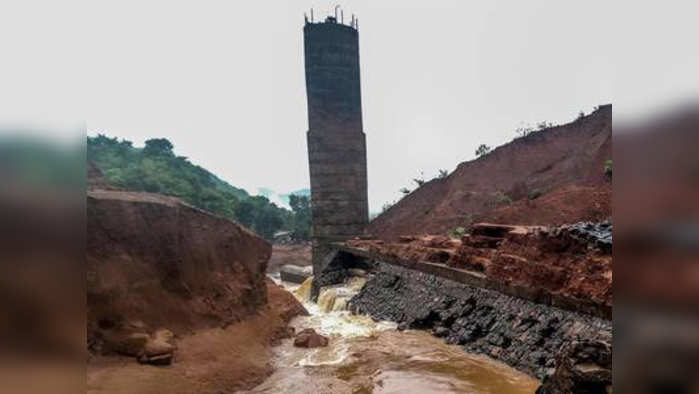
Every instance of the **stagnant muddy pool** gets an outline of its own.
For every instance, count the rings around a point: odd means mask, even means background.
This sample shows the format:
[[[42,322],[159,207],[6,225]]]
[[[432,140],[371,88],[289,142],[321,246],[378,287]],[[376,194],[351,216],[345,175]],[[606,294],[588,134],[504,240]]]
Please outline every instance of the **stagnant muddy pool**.
[[[247,393],[420,393],[529,394],[534,393],[538,385],[538,381],[501,363],[483,356],[466,353],[461,347],[446,344],[427,332],[411,330],[397,332],[395,323],[374,321],[368,317],[352,315],[344,309],[346,301],[364,284],[360,280],[322,291],[317,304],[308,301],[309,281],[302,286],[280,283],[283,287],[292,292],[304,303],[311,316],[298,317],[290,323],[298,330],[312,328],[330,338],[329,347],[313,349],[294,348],[291,340],[287,340],[276,348],[275,371],[266,381]]]

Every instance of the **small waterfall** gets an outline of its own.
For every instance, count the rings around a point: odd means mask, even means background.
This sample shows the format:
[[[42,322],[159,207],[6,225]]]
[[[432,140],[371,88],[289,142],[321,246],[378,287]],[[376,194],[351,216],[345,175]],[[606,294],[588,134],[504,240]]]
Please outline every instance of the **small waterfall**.
[[[337,297],[333,305],[332,311],[342,311],[347,310],[347,302],[350,300],[346,297]]]
[[[332,311],[336,301],[337,297],[337,293],[336,289],[332,288],[322,288],[319,294],[317,305],[321,311],[327,313]]]
[[[361,277],[350,277],[345,284],[321,288],[317,304],[320,310],[325,313],[341,311],[346,311],[350,299],[359,292],[368,279]]]
[[[311,297],[311,287],[313,279],[313,275],[304,281],[293,293],[303,302],[309,302]]]

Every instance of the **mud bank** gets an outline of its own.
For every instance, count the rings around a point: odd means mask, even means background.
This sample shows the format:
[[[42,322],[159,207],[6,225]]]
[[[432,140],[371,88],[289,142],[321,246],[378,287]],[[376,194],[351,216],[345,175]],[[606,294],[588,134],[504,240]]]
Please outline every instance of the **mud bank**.
[[[109,356],[94,356],[87,365],[87,394],[157,394],[162,393],[185,394],[198,393],[207,394],[230,393],[251,388],[261,383],[274,372],[274,346],[292,335],[287,325],[293,317],[308,313],[293,296],[276,285],[268,282],[267,287],[268,305],[255,314],[238,323],[222,328],[210,328],[197,330],[192,334],[178,337],[177,343],[178,347],[173,364],[165,367],[138,364],[132,358]]]
[[[567,311],[509,296],[490,290],[473,287],[433,275],[378,261],[373,276],[356,296],[349,303],[353,312],[399,323],[399,328],[429,329],[434,335],[445,338],[446,343],[462,345],[466,351],[485,354],[539,378],[553,373],[556,366],[555,358],[563,345],[572,340],[589,341],[611,341],[612,321]]]

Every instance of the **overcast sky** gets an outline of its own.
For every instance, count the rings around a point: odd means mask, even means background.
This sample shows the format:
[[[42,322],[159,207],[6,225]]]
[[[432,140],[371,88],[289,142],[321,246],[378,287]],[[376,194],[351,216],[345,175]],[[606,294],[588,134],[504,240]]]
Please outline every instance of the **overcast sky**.
[[[428,180],[441,169],[453,170],[458,163],[471,159],[480,143],[496,146],[514,138],[516,126],[543,120],[560,124],[574,119],[580,110],[589,113],[595,105],[613,102],[615,35],[620,28],[605,2],[517,1],[418,1],[355,0],[341,2],[347,22],[356,13],[360,24],[360,50],[364,125],[367,138],[370,211],[380,210],[382,203],[398,199],[400,187],[413,187],[411,179],[423,173]],[[171,139],[177,153],[206,168],[232,184],[254,193],[262,186],[284,193],[309,186],[306,144],[307,119],[302,40],[303,14],[314,6],[316,20],[327,15],[336,2],[314,1],[231,1],[147,1],[89,2],[83,33],[85,42],[87,128],[90,134],[101,132],[142,144],[147,138],[164,137]]]

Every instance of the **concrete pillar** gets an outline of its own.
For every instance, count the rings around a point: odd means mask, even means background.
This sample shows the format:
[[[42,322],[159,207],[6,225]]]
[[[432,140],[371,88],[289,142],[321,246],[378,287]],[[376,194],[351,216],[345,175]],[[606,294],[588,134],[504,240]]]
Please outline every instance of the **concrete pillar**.
[[[313,259],[314,273],[319,273],[323,268],[323,261],[329,250],[328,243],[345,240],[363,233],[368,221],[367,175],[366,164],[366,145],[362,122],[358,33],[356,29],[329,19],[322,23],[304,25],[305,70],[308,106],[309,129],[307,135],[311,188],[313,228]]]

